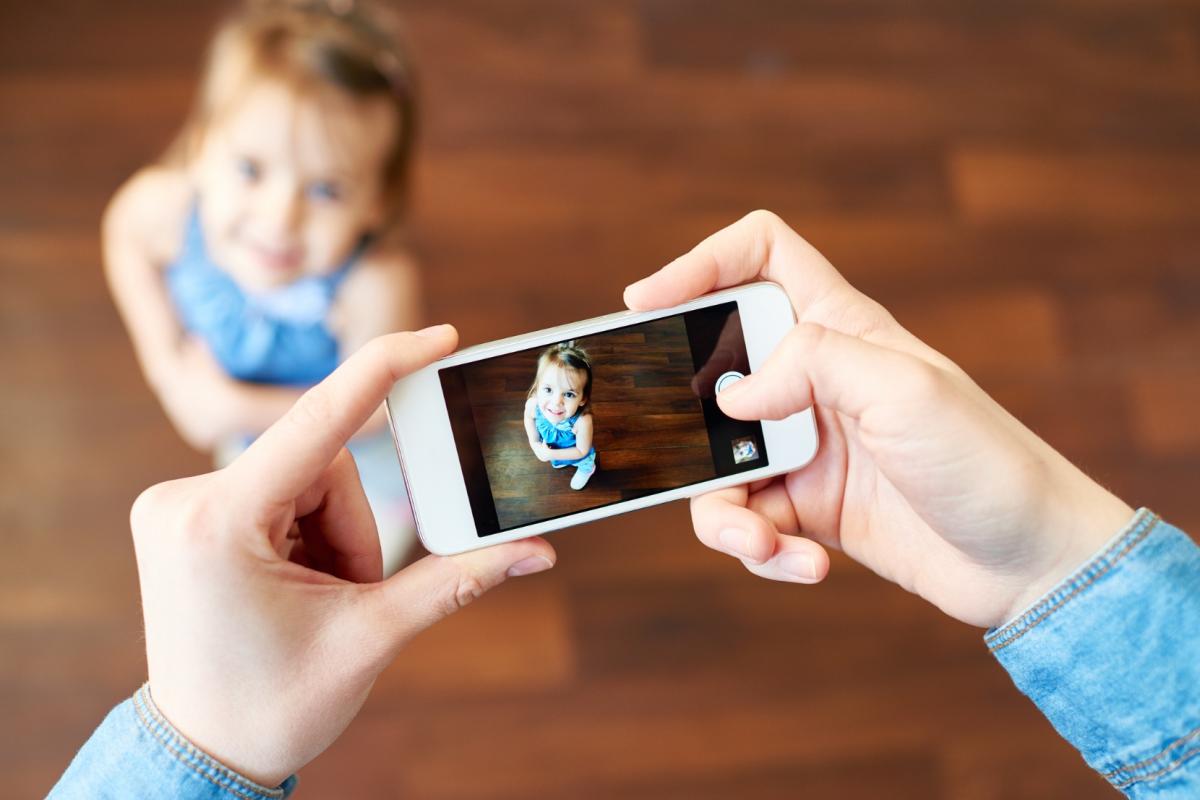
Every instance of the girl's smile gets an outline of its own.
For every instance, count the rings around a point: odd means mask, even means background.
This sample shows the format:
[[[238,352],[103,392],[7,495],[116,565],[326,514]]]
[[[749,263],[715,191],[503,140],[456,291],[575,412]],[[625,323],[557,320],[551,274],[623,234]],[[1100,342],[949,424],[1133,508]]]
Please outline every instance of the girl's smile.
[[[307,276],[329,274],[346,260],[367,233],[382,224],[384,209],[382,177],[385,163],[398,130],[389,102],[386,98],[354,99],[331,90],[304,92],[280,79],[260,78],[249,84],[237,102],[209,125],[191,171],[197,187],[206,242],[214,258],[245,288],[257,292]]]
[[[582,393],[583,377],[578,370],[568,369],[558,365],[546,367],[539,381],[537,396],[538,404],[545,416],[552,422],[558,422],[573,416],[586,399]]]

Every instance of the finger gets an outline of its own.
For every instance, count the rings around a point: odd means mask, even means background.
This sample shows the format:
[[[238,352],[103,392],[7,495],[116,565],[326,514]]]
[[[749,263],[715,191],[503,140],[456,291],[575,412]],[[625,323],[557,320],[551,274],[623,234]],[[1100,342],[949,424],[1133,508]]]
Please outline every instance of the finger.
[[[269,509],[289,503],[314,482],[346,442],[378,408],[397,380],[452,352],[458,335],[450,325],[432,327],[418,333],[399,333],[377,338],[365,345],[322,382],[305,393],[281,419],[259,437],[228,469],[232,506],[247,511]]]
[[[777,531],[786,535],[798,535],[801,531],[801,525],[787,487],[783,479],[771,479],[767,485],[751,485],[747,506],[752,511],[770,521]]]
[[[771,557],[763,563],[745,563],[746,568],[757,576],[773,580],[797,583],[817,583],[825,578],[829,569],[829,558],[824,548],[816,542],[802,537],[778,534],[774,543],[775,549]]]
[[[758,371],[729,386],[718,395],[718,404],[725,413],[737,419],[782,419],[817,404],[858,420],[872,406],[925,391],[939,369],[920,359],[818,325],[801,323],[791,331]]]
[[[545,540],[535,537],[448,557],[430,555],[381,582],[363,588],[362,598],[367,612],[363,618],[386,646],[385,657],[389,658],[411,637],[502,583],[506,578],[532,574],[551,568],[556,560],[555,551]]]
[[[691,510],[695,531],[701,542],[712,549],[731,555],[748,563],[760,563],[768,559],[774,551],[774,542],[777,532],[774,526],[768,519],[747,508],[748,491],[746,486],[738,486],[716,491],[693,498],[691,502]]]
[[[375,519],[360,481],[358,471],[352,455],[343,448],[319,478],[296,499],[296,512],[305,564],[311,568],[356,583],[375,582],[382,578],[383,560]]]
[[[759,506],[763,511],[780,514],[775,520],[746,506],[745,487],[735,487],[694,498],[692,502],[692,519],[698,538],[710,547],[737,557],[749,571],[764,578],[801,583],[815,583],[824,578],[828,571],[828,555],[819,544],[805,538],[781,534],[776,526],[776,519],[795,528],[795,515],[789,505],[786,511],[772,504]],[[744,548],[734,545],[745,540]]]
[[[749,214],[733,224],[713,234],[657,272],[627,287],[624,295],[626,304],[634,310],[649,310],[678,304],[715,290],[763,279],[776,282],[784,286],[798,314],[831,291],[850,289],[848,283],[822,255],[773,213],[759,210]]]

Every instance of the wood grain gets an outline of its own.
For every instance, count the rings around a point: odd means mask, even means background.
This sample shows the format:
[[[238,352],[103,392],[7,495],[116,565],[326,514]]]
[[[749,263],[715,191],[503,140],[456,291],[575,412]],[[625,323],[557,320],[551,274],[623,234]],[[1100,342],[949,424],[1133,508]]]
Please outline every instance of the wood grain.
[[[424,268],[426,318],[457,323],[466,345],[619,309],[622,288],[756,206],[775,209],[910,328],[955,358],[1029,426],[1128,500],[1199,532],[1200,438],[1194,418],[1200,375],[1200,5],[1189,0],[1010,3],[676,0],[602,2],[415,0],[403,4],[426,103],[410,227]],[[420,639],[385,674],[348,734],[304,772],[299,797],[1042,798],[1114,796],[1006,678],[971,630],[838,555],[824,585],[801,588],[762,581],[695,542],[683,503],[556,533],[557,569],[504,587]],[[176,438],[144,383],[101,277],[97,222],[114,187],[168,144],[191,99],[197,62],[220,6],[201,0],[43,1],[0,8],[0,500],[5,556],[0,561],[0,764],[9,797],[42,797],[105,712],[144,679],[137,587],[126,518],[133,498],[150,483],[210,468]]]

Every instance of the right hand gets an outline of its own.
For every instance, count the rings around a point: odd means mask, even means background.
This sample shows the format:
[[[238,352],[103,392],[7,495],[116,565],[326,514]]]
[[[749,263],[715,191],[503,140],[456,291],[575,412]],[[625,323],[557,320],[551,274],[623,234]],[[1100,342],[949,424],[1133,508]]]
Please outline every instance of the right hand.
[[[551,461],[552,455],[550,449],[544,442],[538,441],[529,443],[536,457],[543,463]]]
[[[780,419],[814,406],[821,443],[813,463],[785,476],[694,498],[691,511],[698,537],[709,546],[740,558],[749,570],[766,578],[812,583],[825,577],[829,559],[822,545],[836,548],[962,621],[981,626],[999,626],[1064,578],[1132,518],[1133,509],[1091,480],[997,404],[956,365],[908,332],[879,304],[857,291],[811,246],[772,213],[759,211],[720,231],[662,269],[627,288],[625,298],[631,309],[645,310],[668,307],[724,287],[761,279],[780,283],[790,296],[799,322],[761,369],[718,395],[722,411],[737,419]]]

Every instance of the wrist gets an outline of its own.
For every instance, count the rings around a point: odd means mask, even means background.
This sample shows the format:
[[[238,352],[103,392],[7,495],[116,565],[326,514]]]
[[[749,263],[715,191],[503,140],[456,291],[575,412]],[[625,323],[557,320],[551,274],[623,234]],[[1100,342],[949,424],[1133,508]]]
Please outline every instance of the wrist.
[[[1015,619],[1092,559],[1099,550],[1117,533],[1125,528],[1136,514],[1132,507],[1075,469],[1077,480],[1072,481],[1072,486],[1055,494],[1042,517],[1044,521],[1035,534],[1036,543],[1034,549],[1043,553],[1038,569],[1029,577],[995,625],[999,627]]]
[[[249,796],[274,795],[278,791],[276,787],[286,787],[293,771],[285,769],[256,768],[247,761],[201,737],[187,726],[180,727],[177,711],[164,709],[163,700],[154,691],[151,683],[147,682],[135,695],[135,708],[143,725],[150,729],[161,743],[193,768],[202,771],[211,779],[215,776],[222,783],[248,783]]]

